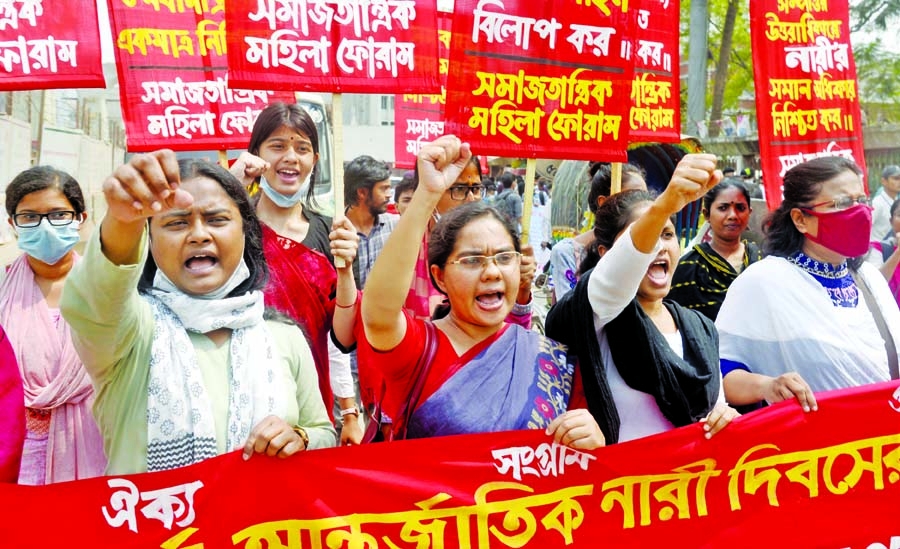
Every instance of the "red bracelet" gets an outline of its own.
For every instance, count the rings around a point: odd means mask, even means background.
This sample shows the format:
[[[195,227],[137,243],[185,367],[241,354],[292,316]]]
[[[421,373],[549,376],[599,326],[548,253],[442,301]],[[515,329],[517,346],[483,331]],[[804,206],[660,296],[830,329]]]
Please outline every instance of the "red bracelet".
[[[348,305],[342,305],[336,302],[335,300],[335,305],[337,308],[348,309],[353,307],[358,304],[358,299],[352,303]]]

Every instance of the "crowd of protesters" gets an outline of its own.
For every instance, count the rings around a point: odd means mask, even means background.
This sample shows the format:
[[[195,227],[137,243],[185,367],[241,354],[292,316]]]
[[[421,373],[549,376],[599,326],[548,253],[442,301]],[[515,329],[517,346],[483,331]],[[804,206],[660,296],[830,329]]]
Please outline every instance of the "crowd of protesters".
[[[596,220],[591,231],[556,245],[550,259],[557,301],[546,318],[546,336],[530,329],[534,252],[519,240],[526,217],[512,173],[490,181],[467,143],[448,135],[422,146],[415,169],[392,189],[388,165],[366,155],[352,160],[345,169],[345,210],[326,218],[316,207],[319,137],[309,115],[297,105],[275,103],[261,112],[245,153],[228,169],[200,160],[180,160],[168,149],[134,156],[107,178],[102,186],[108,208],[81,256],[74,249],[88,214],[79,184],[65,172],[41,166],[21,172],[6,188],[6,209],[23,255],[0,272],[0,476],[0,481],[39,484],[175,468],[238,449],[245,459],[285,458],[310,449],[377,441],[538,428],[557,443],[588,451],[699,422],[709,439],[746,411],[788,399],[809,413],[818,409],[815,393],[897,378],[896,338],[900,336],[897,266],[900,262],[900,167],[885,169],[874,217],[860,169],[847,158],[818,158],[791,168],[784,177],[784,201],[768,218],[762,250],[744,238],[751,210],[751,192],[736,179],[724,179],[714,154],[686,154],[659,195],[647,191],[641,167],[625,165],[620,193],[612,194],[609,166],[595,165],[588,202]],[[711,237],[682,254],[673,219],[685,206],[700,199]],[[535,196],[543,206],[553,195],[542,185]]]

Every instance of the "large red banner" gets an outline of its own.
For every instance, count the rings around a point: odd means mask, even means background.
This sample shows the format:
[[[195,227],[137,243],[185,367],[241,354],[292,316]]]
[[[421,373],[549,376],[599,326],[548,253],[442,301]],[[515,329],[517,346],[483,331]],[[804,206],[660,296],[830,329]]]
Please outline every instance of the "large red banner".
[[[236,86],[252,88],[261,84],[273,89],[296,89],[309,91],[388,93],[439,93],[436,35],[436,6],[434,0],[387,0],[371,1],[343,0],[229,0],[226,18],[228,29],[228,64],[230,81]]]
[[[628,2],[615,0],[563,0],[556,2],[538,2],[522,0],[455,0],[451,57],[452,74],[447,86],[447,129],[471,143],[476,154],[544,158],[626,161],[626,147],[629,140],[630,100],[634,70],[632,39],[633,17],[629,15]]]
[[[0,90],[19,90],[69,88],[103,88],[105,84],[102,70],[100,37],[97,22],[97,7],[93,0],[40,0],[1,0],[0,5]]]
[[[395,99],[395,168],[415,168],[417,155],[423,144],[430,142],[444,134],[444,107],[446,100],[446,83],[449,71],[452,18],[451,14],[439,12],[437,37],[439,58],[438,62],[441,94],[396,94]]]
[[[164,147],[176,150],[217,150],[246,148],[256,117],[267,104],[276,100],[294,102],[294,94],[232,89],[226,74],[226,39],[223,0],[108,0],[119,80],[121,102],[126,126],[127,147],[130,152],[149,151]]]
[[[782,202],[783,177],[787,170],[800,163],[821,156],[842,156],[852,159],[865,171],[865,164],[856,70],[850,43],[849,9],[847,0],[755,0],[750,7],[750,19],[761,163],[768,207],[773,210]]]
[[[873,549],[900,544],[900,389],[894,382],[820,395],[818,412],[804,413],[792,400],[740,418],[710,440],[705,440],[700,424],[586,453],[555,445],[540,431],[527,431],[451,437],[312,451],[284,460],[255,456],[245,463],[237,452],[169,472],[103,478],[39,487],[0,485],[0,539],[5,547],[180,548],[385,548],[591,547],[792,548]]]
[[[679,37],[680,7],[678,0],[640,0],[637,5],[631,4],[636,17],[635,37],[630,43],[630,52],[635,64],[635,75],[631,90],[631,106],[629,120],[631,142],[679,142],[681,138],[680,109]]]

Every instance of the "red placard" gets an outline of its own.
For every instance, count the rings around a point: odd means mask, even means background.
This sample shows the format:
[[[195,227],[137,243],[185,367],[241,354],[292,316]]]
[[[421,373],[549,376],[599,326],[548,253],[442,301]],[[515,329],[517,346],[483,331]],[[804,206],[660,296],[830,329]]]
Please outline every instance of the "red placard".
[[[0,4],[0,91],[66,88],[104,88],[105,84],[102,68],[100,39],[96,3],[92,0],[53,0],[52,5],[50,0],[2,0]]]
[[[856,70],[850,44],[849,9],[847,0],[807,0],[801,1],[759,0],[750,3],[751,31],[761,163],[768,207],[773,210],[782,202],[783,174],[793,166],[816,157],[838,155],[852,159],[865,171],[865,163]]]
[[[900,389],[895,382],[818,395],[819,411],[805,414],[794,400],[739,418],[708,441],[699,424],[586,453],[555,445],[542,431],[525,431],[459,436],[310,451],[284,460],[256,455],[245,463],[237,452],[168,472],[103,478],[39,487],[0,485],[0,536],[4,547],[179,548],[360,548],[389,547],[530,548],[595,547],[788,548],[870,549],[900,544],[896,502],[900,500]]]
[[[455,4],[451,64],[453,71],[447,85],[447,109],[448,129],[470,143],[476,153],[509,156],[625,161],[629,132],[630,97],[634,72],[630,30],[634,21],[624,0],[564,0],[557,2],[537,2],[522,0],[457,0]]]
[[[640,0],[637,4],[631,3],[636,17],[635,37],[631,44],[631,55],[635,65],[635,76],[632,86],[629,122],[631,142],[677,142],[681,141],[679,51],[679,0]]]
[[[371,1],[343,0],[230,0],[227,14],[229,79],[235,87],[253,87],[262,84],[273,89],[294,89],[310,91],[377,93],[439,93],[440,87],[437,76],[436,9],[434,0],[387,0]]]
[[[399,94],[395,96],[395,167],[413,169],[416,163],[416,157],[423,143],[427,143],[444,134],[445,119],[444,110],[446,99],[446,83],[449,71],[452,18],[450,13],[438,12],[438,33],[437,40],[439,48],[439,74],[441,86],[441,94]]]
[[[253,124],[260,111],[272,101],[294,102],[294,94],[232,89],[226,75],[226,39],[223,0],[108,0],[119,82],[121,102],[126,125],[127,147],[131,152],[149,151],[164,147],[176,150],[217,150],[246,148]]]

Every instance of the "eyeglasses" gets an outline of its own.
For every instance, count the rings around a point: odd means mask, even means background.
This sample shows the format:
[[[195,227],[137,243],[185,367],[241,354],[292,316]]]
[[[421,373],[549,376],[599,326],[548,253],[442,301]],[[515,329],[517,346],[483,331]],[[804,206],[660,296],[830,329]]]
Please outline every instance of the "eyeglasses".
[[[475,198],[481,198],[484,189],[484,185],[474,185],[470,186],[466,185],[453,185],[449,189],[451,199],[458,201],[465,200],[469,192],[471,192]]]
[[[484,256],[480,255],[464,256],[456,260],[448,263],[459,265],[464,268],[470,270],[478,270],[486,268],[492,260],[499,268],[509,267],[514,265],[518,265],[521,256],[520,252],[510,251],[498,253],[492,256]]]
[[[76,213],[75,211],[55,211],[44,214],[38,213],[22,213],[13,215],[16,226],[23,228],[28,228],[37,227],[45,217],[52,226],[65,226],[71,224],[74,220]]]
[[[834,199],[818,203],[801,209],[810,210],[822,206],[829,206],[836,210],[845,210],[857,204],[861,205],[870,206],[872,202],[869,196],[863,195],[855,198],[846,195]]]

